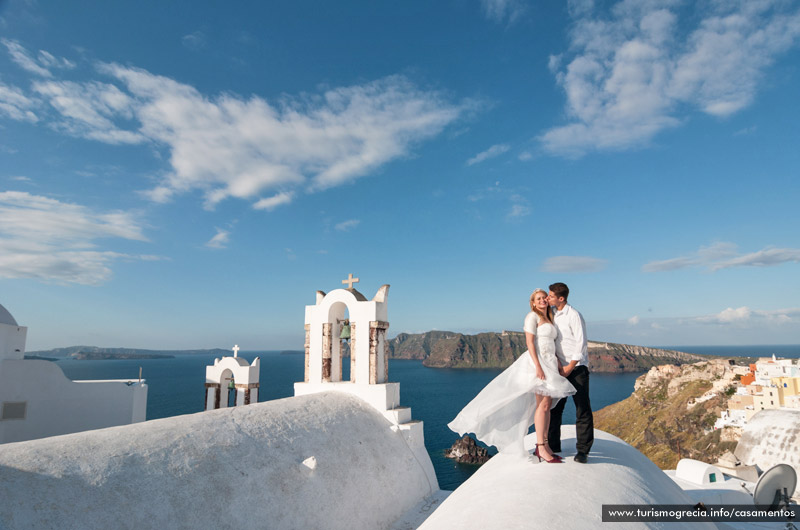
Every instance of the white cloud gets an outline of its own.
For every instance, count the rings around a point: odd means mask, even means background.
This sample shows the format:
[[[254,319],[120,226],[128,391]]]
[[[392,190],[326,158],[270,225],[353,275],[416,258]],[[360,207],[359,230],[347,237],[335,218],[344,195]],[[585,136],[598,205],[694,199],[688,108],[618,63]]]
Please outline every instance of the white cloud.
[[[29,72],[42,77],[51,77],[52,75],[50,71],[38,64],[36,60],[16,41],[6,39],[2,39],[2,44],[6,47],[11,58],[17,65]]]
[[[591,335],[595,338],[615,342],[661,347],[667,345],[690,344],[694,345],[747,344],[763,344],[766,336],[770,344],[793,344],[797,342],[797,330],[800,323],[800,308],[793,308],[765,311],[747,307],[741,308],[730,308],[711,315],[675,317],[647,318],[642,317],[637,325],[631,325],[630,319],[611,320],[605,321],[590,320],[587,324]],[[683,350],[679,345],[674,349]]]
[[[585,256],[555,256],[546,259],[542,267],[543,272],[563,273],[595,272],[604,269],[608,262],[604,259]]]
[[[38,54],[38,62],[46,67],[52,68],[71,69],[76,67],[75,63],[64,58],[58,58],[43,50],[40,50]]]
[[[470,166],[481,162],[487,160],[485,159],[493,158],[502,154],[510,150],[510,146],[503,144],[497,144],[467,160],[466,165]]]
[[[509,23],[513,23],[519,16],[523,14],[525,10],[524,5],[520,0],[481,0],[482,7],[487,18],[497,23],[501,23],[507,20]]]
[[[335,230],[340,231],[349,231],[355,228],[359,225],[361,221],[356,219],[352,219],[345,221],[341,222],[335,225]]]
[[[507,217],[508,219],[512,219],[524,217],[531,213],[531,209],[529,206],[528,200],[522,196],[517,194],[513,194],[510,198],[512,204],[511,209]]]
[[[160,259],[153,256],[135,256],[109,251],[96,250],[98,239],[119,238],[138,241],[147,241],[142,231],[142,225],[133,213],[117,211],[104,213],[94,212],[85,207],[23,192],[0,192],[0,277],[13,278],[29,278],[60,283],[76,283],[88,285],[99,285],[111,277],[110,263],[120,259]]]
[[[660,131],[680,124],[686,117],[687,109],[697,108],[713,116],[727,116],[745,107],[753,100],[764,72],[777,55],[792,47],[800,35],[800,13],[793,4],[776,0],[724,2],[685,5],[675,0],[656,2],[641,0],[623,0],[612,7],[609,13],[602,13],[589,2],[573,2],[570,7],[575,23],[570,36],[571,44],[569,53],[551,57],[550,66],[567,97],[567,112],[572,122],[545,132],[539,139],[549,152],[576,156],[594,150],[618,150],[645,145]],[[689,26],[688,36],[681,33]]]
[[[5,85],[0,82],[0,116],[4,115],[14,120],[23,121],[34,123],[39,119],[32,109],[36,107],[36,102],[28,97],[18,88]]]
[[[711,267],[712,270],[717,270],[727,268],[742,266],[755,266],[764,267],[777,265],[785,263],[800,263],[800,249],[784,248],[766,248],[759,251],[716,262]]]
[[[508,204],[508,210],[505,210],[506,206],[501,207],[506,212],[505,219],[508,221],[514,221],[531,214],[532,210],[530,206],[527,198],[520,194],[520,190],[511,189],[502,187],[500,182],[496,181],[493,185],[486,187],[467,196],[467,200],[474,203],[481,201],[500,202]]]
[[[296,189],[315,191],[355,181],[390,161],[408,155],[415,144],[437,135],[473,105],[469,100],[454,105],[439,93],[419,89],[403,76],[393,76],[360,85],[333,88],[320,95],[286,96],[275,105],[255,96],[246,99],[227,93],[210,99],[192,87],[142,70],[114,64],[99,64],[99,74],[111,77],[115,82],[88,81],[80,83],[58,80],[15,41],[2,41],[20,66],[49,80],[33,83],[33,98],[16,88],[0,85],[0,112],[17,120],[37,121],[31,109],[45,101],[56,113],[40,118],[48,125],[67,134],[113,144],[150,142],[168,150],[171,170],[144,196],[161,203],[178,194],[198,189],[204,193],[207,208],[227,198],[256,199],[255,208],[268,209],[290,201]],[[39,60],[46,65],[66,67],[68,62],[41,51]],[[267,199],[259,196],[277,188],[284,190]]]
[[[75,67],[75,64],[63,58],[57,58],[51,54],[45,51],[40,51],[38,57],[34,57],[21,45],[16,41],[8,39],[3,39],[0,41],[6,47],[11,58],[16,64],[25,70],[38,76],[48,78],[52,77],[51,68],[70,69]]]
[[[756,132],[758,127],[754,126],[750,127],[744,128],[739,130],[734,133],[734,136],[745,136],[750,135]]]
[[[797,324],[800,320],[800,308],[791,308],[768,311],[752,309],[746,306],[736,308],[728,308],[716,314],[703,316],[692,319],[698,323],[709,324],[743,326],[757,325],[760,323],[768,323],[780,325],[787,324]]]
[[[218,228],[216,228],[217,233],[205,244],[206,247],[214,249],[222,249],[226,248],[229,242],[230,235],[229,231]]]
[[[256,202],[252,207],[256,209],[264,209],[270,211],[280,205],[292,203],[294,193],[290,192],[281,192],[271,197],[262,199]]]
[[[517,203],[512,204],[511,210],[508,215],[509,218],[516,218],[523,217],[529,215],[531,211],[530,207],[525,204]]]
[[[702,247],[693,254],[664,260],[649,262],[642,267],[643,272],[654,272],[674,270],[692,267],[705,267],[709,270],[716,271],[721,269],[745,266],[758,266],[762,267],[773,266],[785,263],[800,263],[800,249],[768,247],[759,251],[746,254],[738,254],[736,245],[724,242],[719,242],[706,247]]]
[[[142,123],[141,132],[149,138],[170,147],[173,172],[153,191],[161,197],[198,188],[206,191],[207,203],[211,206],[228,197],[251,198],[268,189],[304,186],[318,190],[353,181],[392,159],[405,155],[413,143],[438,134],[445,126],[457,118],[463,109],[444,102],[437,94],[418,90],[403,77],[391,77],[363,85],[328,90],[323,96],[286,99],[278,108],[255,96],[247,101],[228,94],[210,101],[193,88],[147,72],[115,65],[105,65],[104,70],[125,83],[128,90],[144,103],[136,112]]]
[[[206,47],[206,35],[202,30],[198,30],[182,37],[181,41],[184,46],[188,49],[192,51],[200,51]]]
[[[728,308],[715,315],[697,318],[700,321],[705,321],[723,323],[730,323],[749,320],[753,313],[749,308],[744,306],[736,309]]]
[[[640,321],[640,317],[635,315],[636,316],[633,316],[628,319],[628,323],[633,326],[634,326],[638,325]]]
[[[749,344],[763,344],[768,337],[768,343],[796,343],[798,325],[800,325],[800,308],[789,308],[773,310],[761,310],[744,306],[737,308],[728,308],[717,313],[700,316],[666,317],[656,318],[640,318],[638,322],[632,323],[633,318],[608,321],[591,321],[587,323],[592,336],[614,342],[657,346],[684,344],[700,345]],[[682,350],[681,346],[674,349]]]
[[[79,83],[64,81],[44,81],[33,83],[33,90],[46,101],[60,114],[60,118],[50,122],[53,127],[73,135],[112,144],[128,143],[133,144],[144,142],[146,138],[137,132],[126,130],[114,122],[124,120],[129,120],[133,117],[134,101],[131,97],[112,84],[95,82]]]
[[[228,93],[210,98],[188,85],[138,69],[115,64],[99,64],[98,72],[112,81],[73,82],[54,79],[52,73],[38,72],[49,79],[33,83],[33,99],[13,88],[0,87],[0,111],[17,119],[36,119],[30,110],[36,102],[46,102],[53,111],[40,119],[52,127],[67,134],[113,144],[133,144],[147,142],[167,150],[170,167],[155,186],[143,194],[152,200],[165,203],[177,194],[198,190],[203,192],[207,208],[230,197],[253,200],[255,208],[270,209],[289,202],[297,190],[312,192],[348,183],[368,175],[382,165],[411,153],[414,145],[435,136],[474,105],[468,101],[453,103],[439,93],[418,88],[404,76],[391,76],[364,84],[330,89],[319,95],[286,96],[273,104],[255,95],[247,99]],[[21,57],[31,57],[17,42],[5,41]],[[49,54],[41,56],[50,64]],[[265,199],[261,194],[274,193]]]

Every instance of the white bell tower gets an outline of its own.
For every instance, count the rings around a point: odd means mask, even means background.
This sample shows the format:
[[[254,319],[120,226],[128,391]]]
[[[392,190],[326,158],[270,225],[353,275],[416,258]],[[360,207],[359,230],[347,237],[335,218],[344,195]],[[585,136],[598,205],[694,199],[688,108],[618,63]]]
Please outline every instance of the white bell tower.
[[[316,292],[316,304],[307,306],[305,312],[305,380],[294,384],[295,396],[330,391],[344,392],[354,395],[371,405],[388,419],[393,430],[402,433],[413,450],[424,452],[423,422],[412,420],[410,407],[400,407],[400,383],[388,381],[388,360],[389,344],[386,334],[389,327],[387,306],[389,284],[381,286],[371,301],[351,286],[359,281],[351,275],[341,283],[347,284],[349,288],[333,290],[327,294],[321,291]],[[349,314],[350,336],[350,380],[342,381],[342,352],[344,340],[340,338],[346,310]],[[428,474],[435,480],[432,465]]]

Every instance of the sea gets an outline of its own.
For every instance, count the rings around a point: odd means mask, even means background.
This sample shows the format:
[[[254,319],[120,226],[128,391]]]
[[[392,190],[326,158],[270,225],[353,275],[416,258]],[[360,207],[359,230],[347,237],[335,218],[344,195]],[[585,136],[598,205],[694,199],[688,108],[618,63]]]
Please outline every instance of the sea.
[[[458,439],[458,435],[447,428],[447,423],[490,381],[502,371],[498,369],[446,369],[425,367],[421,361],[390,359],[389,380],[400,383],[400,400],[402,405],[411,407],[413,419],[424,421],[425,443],[433,464],[440,487],[445,490],[454,490],[477,470],[475,466],[458,464],[444,456],[444,452]],[[56,361],[67,377],[74,380],[138,378],[140,369],[148,385],[147,420],[203,412],[205,396],[205,367],[212,364],[216,355],[197,354],[158,359],[84,360],[67,359]],[[304,354],[275,351],[242,351],[238,355],[252,361],[256,357],[261,358],[259,402],[285,398],[293,396],[293,383],[304,378]],[[641,373],[606,374],[592,373],[590,393],[593,409],[597,410],[626,398],[633,392],[635,380]],[[688,352],[727,356],[771,356],[800,358],[800,345],[788,346],[682,346],[665,348]],[[574,406],[569,402],[564,413],[564,423],[575,423]],[[349,378],[347,361],[343,378]]]

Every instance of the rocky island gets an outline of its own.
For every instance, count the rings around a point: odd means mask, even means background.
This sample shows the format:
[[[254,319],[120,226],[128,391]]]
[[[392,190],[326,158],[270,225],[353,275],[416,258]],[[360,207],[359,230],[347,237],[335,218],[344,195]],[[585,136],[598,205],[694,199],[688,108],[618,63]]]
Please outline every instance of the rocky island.
[[[455,459],[456,462],[464,464],[477,465],[483,464],[491,458],[491,456],[486,448],[479,446],[475,440],[470,435],[465,435],[456,441],[450,449],[445,450],[445,457]]]
[[[426,333],[414,334],[401,333],[390,341],[390,357],[400,359],[415,359],[422,360],[425,366],[440,368],[505,368],[527,350],[524,332],[504,331],[500,333],[490,332],[473,335],[443,331],[431,331]],[[589,369],[594,372],[644,372],[652,367],[669,363],[678,365],[707,360],[712,357],[676,351],[614,343],[589,341]]]

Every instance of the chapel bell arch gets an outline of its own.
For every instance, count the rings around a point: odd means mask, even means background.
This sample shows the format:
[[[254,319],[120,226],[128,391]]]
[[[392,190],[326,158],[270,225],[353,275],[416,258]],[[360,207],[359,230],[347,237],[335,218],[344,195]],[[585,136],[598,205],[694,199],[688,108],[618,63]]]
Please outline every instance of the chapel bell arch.
[[[406,443],[418,456],[417,460],[423,467],[434,490],[438,485],[434,470],[428,458],[424,443],[424,427],[422,421],[412,419],[411,409],[400,405],[400,382],[388,382],[388,363],[389,343],[386,336],[389,327],[387,303],[389,284],[383,284],[372,299],[368,300],[352,286],[360,280],[351,275],[341,283],[347,284],[347,288],[336,289],[328,293],[316,291],[316,304],[305,306],[305,373],[303,382],[294,382],[294,396],[333,392],[350,394],[376,410],[388,421],[388,427],[394,432],[402,435]],[[341,320],[346,310],[349,314],[350,326],[351,372],[350,381],[341,381],[342,351]]]
[[[229,391],[235,392],[234,406],[241,406],[258,402],[260,361],[257,356],[251,364],[245,359],[238,357],[239,348],[237,344],[233,349],[234,355],[215,359],[214,366],[206,366],[206,388],[205,411],[229,407]]]
[[[351,286],[359,280],[350,274],[348,279],[342,282],[350,285],[345,289],[337,289],[327,294],[322,291],[316,291],[316,305],[306,306],[305,331],[305,383],[342,382],[342,352],[343,340],[341,336],[346,311],[349,317],[350,335],[350,382],[358,384],[380,384],[388,382],[388,342],[386,335],[389,325],[387,318],[387,308],[388,284],[382,285],[371,301]]]

